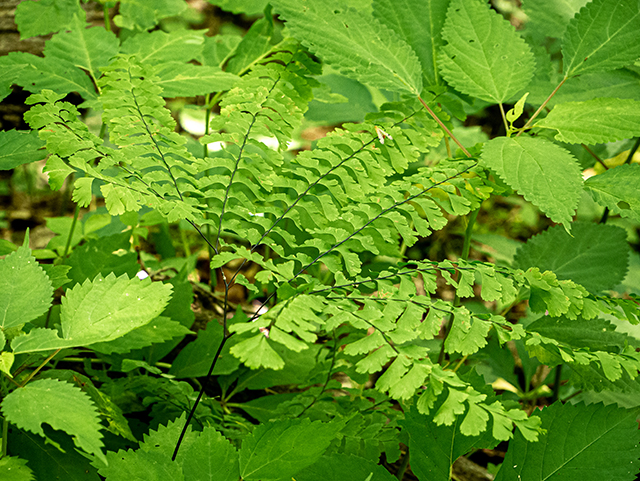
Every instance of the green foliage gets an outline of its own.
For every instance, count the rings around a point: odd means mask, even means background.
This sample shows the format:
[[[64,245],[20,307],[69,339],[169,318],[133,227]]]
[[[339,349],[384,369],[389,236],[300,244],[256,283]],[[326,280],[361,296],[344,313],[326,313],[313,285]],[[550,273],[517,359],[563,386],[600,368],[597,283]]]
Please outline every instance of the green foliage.
[[[243,35],[181,28],[193,20],[184,0],[121,1],[113,21],[120,29],[88,25],[77,0],[40,0],[19,5],[16,18],[22,37],[53,33],[41,56],[14,52],[0,59],[0,95],[8,95],[14,83],[32,93],[24,119],[33,130],[0,132],[0,169],[10,169],[45,159],[49,186],[77,204],[76,217],[47,218],[47,228],[56,235],[43,250],[3,243],[0,270],[0,382],[3,429],[0,472],[21,479],[88,479],[299,481],[345,479],[389,481],[393,476],[379,461],[408,465],[419,480],[449,480],[456,458],[509,440],[507,456],[496,479],[633,478],[638,467],[637,435],[632,433],[640,365],[637,298],[628,290],[638,275],[630,249],[640,218],[636,165],[639,44],[636,1],[524,2],[531,19],[520,32],[483,0],[282,1],[211,2],[231,12],[257,16]],[[516,254],[487,257],[469,247],[475,229],[479,239],[507,238]],[[500,115],[490,137],[456,121],[489,116],[493,103]],[[305,145],[302,134],[314,121],[330,132]],[[197,130],[186,127],[186,113],[205,118]],[[573,396],[593,403],[568,404]],[[602,400],[630,407],[603,406]]]

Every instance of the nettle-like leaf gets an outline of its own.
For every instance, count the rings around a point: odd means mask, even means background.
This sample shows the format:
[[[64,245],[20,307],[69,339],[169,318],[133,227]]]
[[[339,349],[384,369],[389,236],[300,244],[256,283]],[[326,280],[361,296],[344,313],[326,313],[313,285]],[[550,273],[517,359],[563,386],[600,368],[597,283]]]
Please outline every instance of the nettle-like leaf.
[[[634,219],[640,221],[640,194],[635,187],[640,180],[640,165],[636,164],[625,164],[609,170],[599,175],[591,177],[585,182],[585,188],[596,202],[601,205],[610,209],[611,213]]]
[[[533,481],[559,479],[570,481],[595,480],[600,479],[605,471],[607,479],[618,481],[634,480],[639,468],[637,453],[639,438],[636,420],[638,409],[621,409],[613,405],[605,406],[601,404],[586,405],[582,404],[573,405],[556,403],[537,412],[532,415],[540,418],[545,432],[538,443],[529,443],[518,434],[509,446],[505,459],[495,481],[525,479]]]
[[[523,0],[523,9],[529,19],[527,26],[527,31],[532,30],[538,35],[546,37],[562,38],[567,27],[567,24],[575,15],[589,0],[568,0],[564,1],[548,0]]]
[[[613,70],[633,63],[640,55],[640,31],[637,27],[640,16],[640,5],[633,0],[621,2],[616,0],[593,0],[581,9],[569,23],[562,41],[563,65],[563,72],[566,78],[585,73],[606,70]]]
[[[519,137],[515,138],[497,137],[484,144],[481,159],[485,165],[496,172],[510,186],[539,208],[555,222],[562,223],[567,230],[578,205],[582,189],[582,179],[580,170],[575,158],[568,152],[555,144],[540,138]]]
[[[122,0],[120,5],[119,14],[114,17],[114,23],[120,27],[126,28],[132,30],[144,31],[149,30],[158,24],[160,20],[169,17],[176,16],[183,12],[187,8],[187,4],[181,0],[162,0],[157,2],[149,3],[144,0]]]
[[[52,302],[53,288],[48,277],[32,255],[30,250],[27,246],[22,246],[0,261],[0,299],[0,328],[5,329],[22,325],[47,312]]]
[[[452,0],[447,13],[447,19],[441,34],[447,43],[442,49],[439,62],[443,77],[454,87],[462,93],[480,98],[489,102],[502,103],[527,86],[534,72],[535,62],[529,47],[510,24],[498,13],[490,9],[484,0]]]
[[[44,144],[38,137],[36,132],[32,131],[7,130],[9,131],[0,131],[0,170],[10,170],[20,165],[42,160],[46,156],[46,152],[42,148]]]
[[[86,15],[80,6],[78,0],[41,0],[37,2],[20,2],[16,9],[15,20],[17,26],[22,40],[35,36],[44,35],[71,27],[74,23],[74,15],[84,20]]]
[[[392,1],[388,0],[374,0],[373,14],[376,19],[400,35],[415,52],[421,64],[426,86],[435,86],[441,83],[440,76],[437,65],[437,55],[444,43],[441,33],[446,17],[447,10],[450,0],[429,0],[425,1],[415,0]]]
[[[571,279],[594,293],[613,288],[623,280],[627,272],[628,256],[628,248],[625,231],[618,227],[599,224],[583,223],[573,223],[571,236],[559,226],[552,227],[532,238],[518,249],[514,261],[516,266],[523,269],[535,266],[542,271],[549,270],[553,271],[559,279]]]
[[[288,419],[279,421],[272,421],[259,425],[250,436],[244,439],[239,454],[240,472],[241,478],[250,481],[257,481],[263,479],[288,479],[304,468],[316,462],[328,447],[331,441],[343,427],[343,422],[323,423],[319,421],[312,422],[308,419]]]
[[[7,395],[2,402],[2,411],[7,420],[21,429],[27,430],[46,438],[41,424],[45,423],[57,430],[61,430],[72,436],[77,447],[88,453],[93,454],[100,460],[107,461],[101,449],[103,445],[98,414],[89,397],[78,388],[68,383],[52,379],[44,379],[31,382],[24,387],[15,390]]]
[[[134,55],[140,63],[155,65],[170,62],[180,62],[184,64],[199,57],[202,53],[205,41],[204,30],[185,30],[166,32],[157,29],[151,32],[141,32],[124,40],[120,48],[120,53]]]
[[[106,31],[103,27],[97,27],[87,28],[84,19],[74,15],[70,27],[70,31],[57,33],[45,45],[44,54],[46,58],[54,58],[66,61],[88,72],[95,78],[100,76],[99,68],[108,65],[112,57],[117,54],[119,43],[114,33]]]
[[[396,478],[387,470],[382,466],[368,459],[353,455],[341,454],[323,455],[315,464],[314,464],[298,472],[295,476],[295,481],[340,481],[344,479],[345,473],[349,473],[349,478],[354,479],[372,481],[392,481]]]
[[[536,127],[558,130],[555,138],[562,142],[591,144],[611,142],[634,137],[640,135],[640,101],[628,99],[600,98],[581,102],[572,102],[556,105],[546,117],[535,124]]]
[[[61,338],[55,330],[38,328],[32,330],[27,334],[15,338],[12,343],[13,353],[42,351],[109,341],[116,339],[148,323],[162,312],[171,295],[171,284],[152,283],[149,279],[141,280],[136,277],[129,279],[125,274],[117,278],[113,273],[105,277],[99,275],[92,281],[88,280],[67,291],[66,296],[62,299],[61,318]]]
[[[419,95],[422,89],[422,70],[420,62],[411,47],[394,32],[375,18],[336,2],[322,4],[310,1],[276,0],[274,4],[277,13],[283,16],[290,31],[310,50],[345,75],[372,86],[389,90]]]
[[[27,465],[27,460],[14,456],[4,456],[0,461],[0,474],[2,475],[2,479],[6,481],[32,481],[35,479],[32,471]]]

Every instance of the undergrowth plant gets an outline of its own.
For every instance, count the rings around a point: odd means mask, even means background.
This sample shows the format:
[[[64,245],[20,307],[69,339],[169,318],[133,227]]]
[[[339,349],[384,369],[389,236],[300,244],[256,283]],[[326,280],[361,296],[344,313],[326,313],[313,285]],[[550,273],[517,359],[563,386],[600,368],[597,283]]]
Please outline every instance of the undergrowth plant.
[[[639,353],[637,287],[614,290],[626,279],[630,251],[625,230],[611,220],[640,223],[640,167],[633,160],[640,134],[640,6],[637,0],[597,0],[567,4],[541,0],[523,2],[529,20],[520,31],[482,0],[379,0],[343,3],[322,1],[218,2],[223,9],[261,15],[242,38],[235,34],[206,35],[204,30],[156,28],[163,20],[183,18],[186,2],[117,2],[119,37],[109,27],[89,27],[77,0],[21,2],[15,18],[23,38],[53,33],[41,57],[15,52],[1,58],[0,94],[7,95],[13,83],[32,93],[24,119],[33,130],[0,132],[0,169],[10,169],[44,159],[51,189],[73,188],[76,217],[50,219],[48,227],[59,235],[43,251],[4,242],[0,271],[0,359],[3,427],[0,478],[14,480],[48,479],[286,481],[402,479],[408,465],[419,480],[450,480],[456,458],[509,441],[496,480],[589,479],[633,480],[638,471]],[[515,256],[498,263],[470,259],[471,236],[482,209],[517,193],[554,224],[519,247]],[[293,149],[310,102],[330,106],[347,100],[323,82],[323,70],[369,88],[381,102],[360,122],[342,123],[307,149]],[[407,249],[454,224],[463,240],[455,258],[407,258]],[[205,135],[179,133],[166,99],[204,97]],[[467,114],[496,106],[503,124],[490,140],[461,125]],[[601,222],[575,222],[577,208],[585,202],[602,212]],[[200,251],[207,252],[211,279],[200,282],[192,276]],[[186,255],[178,256],[170,238],[176,224]],[[194,291],[203,309],[194,325]],[[593,176],[583,180],[583,170],[596,162]],[[115,4],[103,3],[107,21]],[[66,97],[74,91],[83,104]]]

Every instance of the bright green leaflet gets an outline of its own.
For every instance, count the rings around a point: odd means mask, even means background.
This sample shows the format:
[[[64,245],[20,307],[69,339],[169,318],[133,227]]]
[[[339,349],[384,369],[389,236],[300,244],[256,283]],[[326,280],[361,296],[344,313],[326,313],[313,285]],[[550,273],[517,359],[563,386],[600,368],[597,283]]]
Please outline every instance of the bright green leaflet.
[[[0,477],[5,481],[30,481],[34,480],[33,473],[27,465],[27,460],[12,456],[6,456],[0,459]]]
[[[173,31],[168,33],[161,30],[156,30],[152,32],[145,32],[128,38],[124,40],[120,48],[121,53],[135,55],[138,61],[142,63],[155,65],[167,62],[181,62],[185,63],[196,58],[201,55],[205,39],[203,30],[183,30]]]
[[[62,300],[61,318],[62,338],[52,329],[34,329],[27,334],[14,339],[12,346],[14,353],[51,350],[66,347],[88,345],[98,342],[106,342],[122,336],[135,329],[148,323],[162,312],[171,295],[171,286],[167,284],[151,283],[149,279],[141,280],[135,277],[130,280],[125,274],[117,278],[113,273],[105,277],[98,276],[92,281],[88,280],[67,291],[66,295]]]
[[[526,480],[531,481],[598,481],[603,479],[603,473],[606,473],[606,479],[613,481],[633,481],[640,465],[637,454],[637,446],[640,441],[640,434],[635,420],[640,410],[636,409],[625,410],[612,405],[593,404],[587,406],[555,403],[539,412],[534,412],[533,416],[539,416],[542,421],[542,427],[547,430],[538,443],[528,443],[518,434],[510,445],[501,469],[496,477],[496,481]]]
[[[302,469],[316,462],[327,448],[332,440],[342,427],[342,423],[337,421],[327,424],[318,421],[312,422],[308,419],[283,419],[262,424],[255,428],[252,434],[244,439],[240,452],[240,474],[245,481],[254,481],[272,479],[287,479]]]
[[[555,222],[562,223],[568,230],[579,201],[582,189],[582,179],[580,169],[574,157],[564,149],[544,139],[523,137],[515,138],[497,137],[484,144],[481,158],[483,163],[498,174],[507,184],[539,208]]]
[[[106,31],[103,27],[97,27],[87,28],[84,21],[75,16],[70,31],[57,33],[46,44],[44,52],[46,58],[59,58],[89,72],[96,78],[100,76],[99,67],[108,65],[112,57],[118,53],[119,42],[114,33]]]
[[[38,1],[24,1],[19,3],[16,9],[15,22],[20,32],[21,40],[36,36],[44,35],[62,30],[73,26],[74,22],[74,15],[78,15],[83,21],[85,17],[85,12],[81,9],[78,0],[40,0]]]
[[[290,31],[308,48],[341,73],[371,86],[389,90],[419,95],[422,89],[422,68],[414,51],[395,33],[375,19],[353,9],[346,9],[335,2],[323,3],[307,0],[277,0],[273,3],[277,13],[283,16]]]
[[[526,26],[527,31],[532,30],[535,34],[547,37],[561,38],[564,34],[568,23],[575,15],[589,0],[523,0],[523,9],[529,18],[529,21]]]
[[[2,403],[2,411],[7,420],[18,427],[46,437],[41,424],[46,423],[57,430],[61,430],[72,436],[77,447],[88,453],[93,454],[103,462],[106,458],[101,449],[103,445],[98,414],[89,397],[78,388],[68,383],[52,379],[44,379],[31,382],[24,387],[13,391],[6,396]]]
[[[447,8],[451,0],[374,0],[373,15],[382,23],[400,35],[415,52],[421,64],[425,81],[425,86],[438,86],[441,82],[438,70],[437,57],[444,42],[441,35],[441,31],[445,21]]]
[[[47,312],[52,302],[53,288],[48,277],[32,255],[30,250],[27,246],[22,246],[0,261],[0,317],[0,328],[4,329],[21,325],[34,319]]]
[[[158,77],[153,83],[163,89],[163,96],[168,98],[186,96],[203,95],[213,92],[225,91],[231,89],[239,79],[237,76],[223,71],[216,67],[202,66],[190,64],[185,64],[177,62],[164,63],[157,69],[156,73]]]
[[[534,126],[538,127],[559,130],[555,137],[560,142],[592,144],[612,142],[629,138],[640,136],[640,101],[630,99],[600,98],[581,102],[570,102],[556,105],[547,117],[537,122]]]
[[[489,102],[502,103],[527,86],[534,72],[535,64],[533,55],[525,41],[516,33],[514,28],[499,14],[491,10],[484,0],[453,0],[449,7],[442,35],[447,44],[442,48],[439,63],[443,77],[454,87],[462,93],[480,98]]]
[[[625,164],[609,170],[599,175],[591,177],[585,182],[585,188],[591,195],[594,200],[601,205],[610,209],[611,213],[634,219],[640,222],[640,192],[637,187],[640,183],[640,165],[636,164]]]
[[[10,170],[20,165],[42,160],[46,156],[46,152],[43,148],[45,144],[38,137],[37,133],[33,131],[27,131],[10,130],[6,131],[0,131],[0,170]]]
[[[570,279],[595,293],[613,288],[624,279],[627,272],[629,249],[625,231],[619,227],[608,225],[579,222],[572,224],[571,236],[560,226],[555,226],[532,238],[519,248],[515,258],[515,266],[524,269],[535,266],[542,271],[549,270],[553,271],[559,279]]]
[[[564,35],[562,51],[564,68],[563,72],[566,77],[571,77],[583,73],[616,69],[631,64],[640,57],[640,30],[638,26],[640,19],[640,4],[635,0],[593,0],[584,7],[570,22]]]

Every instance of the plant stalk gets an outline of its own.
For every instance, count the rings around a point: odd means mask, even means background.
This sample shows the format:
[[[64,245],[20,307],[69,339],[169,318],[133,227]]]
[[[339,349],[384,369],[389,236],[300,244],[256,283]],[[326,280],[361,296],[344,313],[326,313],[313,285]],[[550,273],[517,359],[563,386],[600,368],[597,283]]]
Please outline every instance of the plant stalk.
[[[518,137],[526,130],[530,127],[533,121],[540,113],[546,106],[551,99],[557,92],[562,85],[567,81],[569,77],[564,77],[562,81],[558,84],[552,92],[539,108],[536,111],[533,115],[516,135]]]
[[[461,143],[444,124],[422,98],[418,95],[418,99],[428,112],[431,116],[439,125],[445,132],[458,146],[462,151],[468,158],[472,158],[471,154],[467,150]]]
[[[70,249],[70,245],[77,222],[80,208],[79,204],[76,204],[76,208],[74,214],[73,220],[70,229],[63,256],[62,257],[62,262],[63,264],[66,260]]]

